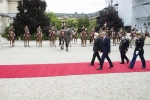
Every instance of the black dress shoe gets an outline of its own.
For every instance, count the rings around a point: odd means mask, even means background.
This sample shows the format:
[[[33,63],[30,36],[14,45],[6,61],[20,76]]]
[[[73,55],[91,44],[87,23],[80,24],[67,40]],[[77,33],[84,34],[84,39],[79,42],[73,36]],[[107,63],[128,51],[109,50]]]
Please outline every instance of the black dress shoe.
[[[125,63],[121,63],[119,64],[123,64]]]
[[[140,69],[145,69],[147,67],[143,67]]]
[[[127,66],[128,68],[133,69],[133,67],[129,66]]]
[[[109,66],[110,69],[115,66]]]
[[[98,68],[96,69],[98,70],[102,70],[102,68],[100,67]]]
[[[91,66],[95,66],[92,64],[88,65]]]
[[[127,60],[127,65],[129,62],[129,60]]]

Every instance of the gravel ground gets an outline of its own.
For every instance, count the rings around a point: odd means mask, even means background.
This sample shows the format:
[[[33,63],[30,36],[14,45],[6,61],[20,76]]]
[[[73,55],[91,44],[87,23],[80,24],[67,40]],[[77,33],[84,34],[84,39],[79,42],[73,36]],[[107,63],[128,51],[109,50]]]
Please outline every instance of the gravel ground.
[[[105,74],[83,75],[70,76],[52,77],[27,78],[2,79],[0,79],[0,100],[150,100],[150,72],[143,72],[141,73],[119,73]],[[69,47],[69,53],[64,50],[60,50],[57,40],[57,47],[50,47],[48,41],[43,41],[43,47],[41,48],[35,46],[35,41],[31,41],[30,47],[25,48],[23,45],[23,41],[15,41],[15,47],[9,47],[9,44],[4,44],[0,45],[0,64],[38,64],[57,63],[86,62],[90,62],[92,57],[92,46],[87,45],[87,47],[81,47],[80,41],[76,44],[72,44],[72,47]],[[112,46],[110,57],[113,61],[120,61],[120,54],[118,51],[118,46]],[[145,59],[150,60],[150,55],[149,53],[150,45],[145,45],[144,50],[145,48]],[[134,47],[128,50],[127,56],[128,56],[130,60],[132,59]]]

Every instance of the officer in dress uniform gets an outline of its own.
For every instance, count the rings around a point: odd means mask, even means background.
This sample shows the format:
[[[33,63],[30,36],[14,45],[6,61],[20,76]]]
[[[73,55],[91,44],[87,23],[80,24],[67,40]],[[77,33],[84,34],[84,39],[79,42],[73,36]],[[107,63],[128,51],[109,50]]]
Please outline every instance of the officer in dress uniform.
[[[126,59],[127,63],[129,63],[129,59],[127,58],[126,53],[128,51],[129,45],[129,40],[126,39],[126,35],[124,34],[122,34],[122,39],[119,46],[119,49],[121,57],[121,63],[119,64],[124,64],[124,59]]]
[[[135,49],[133,55],[132,61],[131,61],[129,66],[128,67],[128,68],[133,69],[137,56],[139,55],[140,58],[142,63],[142,68],[140,69],[145,69],[146,68],[146,64],[144,56],[144,51],[143,46],[144,48],[144,42],[142,38],[141,40],[141,32],[137,32],[136,35],[136,39],[137,37],[135,44]]]

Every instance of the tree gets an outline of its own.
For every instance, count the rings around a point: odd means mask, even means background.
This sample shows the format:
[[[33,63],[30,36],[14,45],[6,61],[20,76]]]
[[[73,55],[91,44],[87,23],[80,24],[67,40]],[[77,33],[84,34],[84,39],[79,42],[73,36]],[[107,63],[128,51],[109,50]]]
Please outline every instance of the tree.
[[[78,25],[77,23],[78,28],[78,32],[79,34],[82,30],[81,29],[84,24],[83,23],[83,19],[81,18],[78,19]]]
[[[77,23],[78,23],[76,19],[74,18],[69,18],[71,19],[67,19],[66,23],[68,28],[70,25],[71,27],[76,28],[77,28]]]
[[[28,26],[31,34],[35,33],[38,26],[40,25],[42,29],[43,28],[50,25],[50,20],[45,14],[46,6],[47,6],[45,1],[39,0],[21,0],[19,1],[18,2],[18,7],[17,5],[18,12],[15,18],[14,17],[13,27],[14,25],[16,35],[20,35],[24,33],[24,28],[27,24]]]
[[[91,28],[97,26],[96,20],[92,20],[90,23],[89,30],[93,29]]]
[[[59,17],[55,16],[57,15],[52,12],[46,12],[46,14],[49,18],[51,22],[51,24],[55,26],[56,29],[60,30],[61,28],[61,23],[62,23],[60,19],[57,18]]]
[[[84,26],[87,28],[89,28],[90,24],[89,18],[87,17],[83,18],[78,19],[78,23],[77,24],[78,28],[78,32],[79,32],[83,31],[80,29]]]
[[[121,18],[120,19],[117,13],[117,12],[114,7],[106,7],[108,8],[104,8],[103,10],[99,12],[99,17],[97,17],[97,25],[98,23],[99,27],[103,27],[104,23],[106,22],[107,23],[107,27],[110,29],[113,27],[114,30],[117,31],[122,27],[123,27],[123,22]]]
[[[89,18],[87,17],[86,16],[83,20],[83,23],[86,28],[89,28],[90,24]]]

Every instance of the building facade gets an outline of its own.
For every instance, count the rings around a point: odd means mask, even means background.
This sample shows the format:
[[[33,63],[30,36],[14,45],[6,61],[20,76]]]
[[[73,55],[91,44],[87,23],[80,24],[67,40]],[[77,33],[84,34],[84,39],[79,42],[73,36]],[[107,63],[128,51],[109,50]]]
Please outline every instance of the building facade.
[[[5,28],[9,26],[11,22],[12,24],[13,20],[13,19],[16,15],[16,13],[18,13],[17,7],[18,3],[17,2],[21,0],[0,0],[0,33],[4,33]],[[41,0],[44,1],[46,0]]]
[[[4,33],[5,28],[9,26],[11,22],[12,24],[13,21],[13,16],[14,18],[17,12],[18,12],[17,9],[17,2],[20,0],[0,0],[0,33]]]
[[[69,18],[74,18],[78,19],[79,18],[83,18],[88,17],[92,22],[93,19],[97,19],[95,18],[99,16],[99,12],[101,11],[97,11],[97,12],[85,14],[84,13],[78,14],[77,12],[73,13],[55,13],[58,18],[62,21],[64,21],[68,19]]]
[[[113,0],[113,5],[116,9],[118,12],[119,17],[122,18],[125,27],[130,27],[131,29],[135,26],[133,25],[136,25],[138,30],[141,28],[143,29],[141,30],[145,30],[147,29],[149,33],[150,31],[150,9],[149,11],[150,7],[150,0]]]

